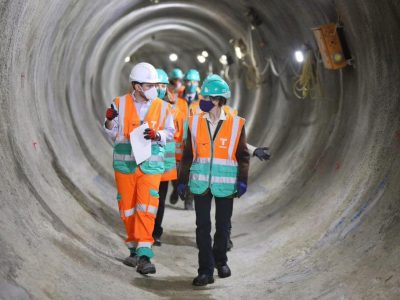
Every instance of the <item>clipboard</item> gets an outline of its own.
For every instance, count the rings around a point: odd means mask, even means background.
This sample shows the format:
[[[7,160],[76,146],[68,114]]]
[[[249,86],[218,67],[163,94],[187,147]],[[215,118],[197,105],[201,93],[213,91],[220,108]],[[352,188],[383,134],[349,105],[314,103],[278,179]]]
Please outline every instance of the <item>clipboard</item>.
[[[130,134],[130,141],[132,149],[132,153],[135,158],[136,164],[138,165],[149,158],[150,158],[151,154],[151,140],[146,140],[143,133],[145,129],[149,128],[148,124],[147,123],[143,123],[142,125],[133,130]]]

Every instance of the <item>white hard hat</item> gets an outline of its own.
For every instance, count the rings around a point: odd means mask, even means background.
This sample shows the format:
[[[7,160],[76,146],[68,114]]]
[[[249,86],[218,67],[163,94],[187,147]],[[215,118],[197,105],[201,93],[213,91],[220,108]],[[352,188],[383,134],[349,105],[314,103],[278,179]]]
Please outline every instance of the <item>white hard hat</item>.
[[[158,83],[158,75],[156,70],[154,66],[150,64],[145,62],[142,62],[137,64],[133,67],[129,77],[131,82],[136,81],[134,82],[145,83]]]

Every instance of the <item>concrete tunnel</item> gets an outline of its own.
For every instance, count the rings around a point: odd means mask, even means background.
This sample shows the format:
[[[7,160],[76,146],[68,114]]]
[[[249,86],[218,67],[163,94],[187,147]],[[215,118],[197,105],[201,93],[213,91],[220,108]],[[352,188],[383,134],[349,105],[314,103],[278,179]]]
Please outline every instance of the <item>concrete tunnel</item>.
[[[0,184],[0,299],[157,299],[400,299],[400,293],[400,95],[400,2],[395,0],[375,1],[371,0],[205,1],[130,0],[108,1],[13,0],[0,2],[0,76],[1,102],[0,135],[1,139],[0,166],[2,177]],[[223,72],[234,92],[230,104],[247,120],[246,129],[250,144],[269,147],[273,158],[268,162],[251,159],[251,175],[248,193],[234,202],[233,235],[234,248],[228,254],[233,277],[216,280],[215,284],[196,289],[190,285],[197,269],[194,212],[182,210],[182,203],[166,208],[164,244],[156,250],[157,274],[145,278],[120,262],[128,254],[123,241],[125,232],[118,214],[112,166],[112,148],[102,129],[105,108],[115,96],[125,93],[129,87],[128,76],[133,63],[144,60],[169,71],[174,66],[199,69],[204,79],[207,72]],[[353,65],[337,70],[325,70],[317,53],[316,66],[321,94],[298,100],[293,93],[293,83],[301,72],[301,65],[293,59],[294,50],[303,49],[318,51],[311,28],[331,22],[341,22]],[[233,45],[241,39],[244,57],[237,59]],[[195,58],[202,49],[208,51],[207,61],[202,64]],[[179,60],[170,62],[169,53],[178,53]],[[223,54],[227,56],[228,64],[223,65],[218,61]]]

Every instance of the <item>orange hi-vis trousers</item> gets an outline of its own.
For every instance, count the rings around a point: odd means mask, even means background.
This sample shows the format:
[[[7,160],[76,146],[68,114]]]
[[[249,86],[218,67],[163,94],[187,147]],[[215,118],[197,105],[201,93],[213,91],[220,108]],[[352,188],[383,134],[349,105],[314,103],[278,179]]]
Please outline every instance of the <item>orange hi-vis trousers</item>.
[[[126,174],[116,171],[115,176],[118,193],[118,203],[122,221],[124,222],[127,234],[126,244],[131,250],[136,248],[136,253],[140,256],[146,256],[150,258],[155,256],[151,248],[154,241],[152,235],[159,202],[159,196],[158,192],[161,176],[161,174],[144,174],[138,166],[134,174]]]

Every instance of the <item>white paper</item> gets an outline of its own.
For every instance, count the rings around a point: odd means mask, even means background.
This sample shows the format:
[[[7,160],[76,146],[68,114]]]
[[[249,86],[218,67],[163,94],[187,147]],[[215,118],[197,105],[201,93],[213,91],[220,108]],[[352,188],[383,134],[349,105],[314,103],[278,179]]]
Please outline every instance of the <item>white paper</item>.
[[[138,165],[149,158],[150,158],[151,154],[151,140],[146,140],[143,133],[147,127],[148,128],[150,127],[147,125],[149,124],[145,123],[133,130],[130,134],[130,141],[132,148],[132,154],[134,155],[137,166]]]

